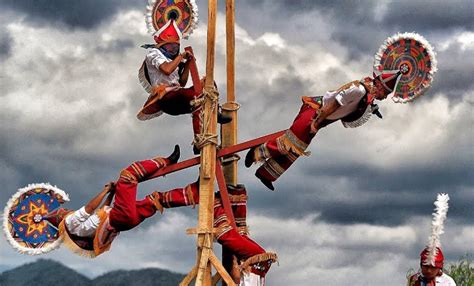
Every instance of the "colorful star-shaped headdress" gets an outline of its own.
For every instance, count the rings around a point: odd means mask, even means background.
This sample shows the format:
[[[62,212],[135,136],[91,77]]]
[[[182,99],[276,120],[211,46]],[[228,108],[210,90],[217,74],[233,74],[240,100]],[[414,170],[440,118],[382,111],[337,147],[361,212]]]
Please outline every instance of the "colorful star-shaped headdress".
[[[155,40],[165,40],[171,37],[176,38],[177,35],[181,40],[181,37],[187,39],[194,29],[196,28],[198,20],[198,9],[194,0],[149,0],[148,3],[145,14],[148,31],[155,37]]]
[[[60,205],[69,199],[68,195],[63,191],[56,187],[49,184],[41,183],[43,184],[31,184],[24,188],[19,189],[9,200],[4,210],[3,223],[3,230],[8,242],[10,243],[12,247],[21,253],[32,255],[36,255],[48,252],[59,247],[61,243],[60,235],[57,226],[52,224],[49,219],[51,214],[60,209]]]
[[[409,102],[421,95],[430,87],[433,80],[433,76],[437,70],[437,64],[434,51],[432,47],[426,39],[417,33],[399,33],[386,39],[375,56],[374,63],[374,76],[379,76],[383,78],[382,82],[386,88],[392,92],[394,102],[403,103]]]

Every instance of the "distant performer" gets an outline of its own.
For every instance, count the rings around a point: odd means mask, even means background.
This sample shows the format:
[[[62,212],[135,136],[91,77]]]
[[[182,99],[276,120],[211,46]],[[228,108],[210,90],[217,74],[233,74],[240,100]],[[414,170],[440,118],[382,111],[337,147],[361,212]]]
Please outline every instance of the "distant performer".
[[[444,258],[439,239],[441,234],[443,233],[444,223],[447,214],[449,197],[447,194],[438,194],[435,204],[435,213],[433,213],[432,232],[428,244],[420,254],[420,271],[408,277],[408,286],[454,286],[457,284],[450,276],[443,272]]]

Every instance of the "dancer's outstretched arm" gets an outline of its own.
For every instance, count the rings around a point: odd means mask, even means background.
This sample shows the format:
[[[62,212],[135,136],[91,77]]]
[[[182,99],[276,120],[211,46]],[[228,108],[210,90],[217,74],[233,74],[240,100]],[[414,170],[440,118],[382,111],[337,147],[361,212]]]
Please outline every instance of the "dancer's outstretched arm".
[[[92,214],[98,207],[104,198],[104,197],[115,189],[113,184],[115,183],[111,182],[106,185],[105,185],[103,190],[99,193],[85,205],[85,210],[88,214]]]

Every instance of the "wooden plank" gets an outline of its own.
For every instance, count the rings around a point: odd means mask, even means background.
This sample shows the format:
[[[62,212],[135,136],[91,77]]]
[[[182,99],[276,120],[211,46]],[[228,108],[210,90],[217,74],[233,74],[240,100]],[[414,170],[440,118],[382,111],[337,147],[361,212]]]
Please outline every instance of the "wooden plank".
[[[250,140],[231,146],[222,149],[217,152],[217,158],[227,156],[264,143],[269,140],[274,139],[283,134],[286,130],[281,131],[277,132],[254,139]],[[171,173],[194,166],[200,164],[200,157],[195,157],[190,159],[173,164],[165,167],[152,174],[144,180],[144,181],[153,179]]]
[[[189,46],[184,49],[185,51],[189,51],[193,56],[192,60],[191,60],[189,65],[191,77],[193,82],[193,88],[196,94],[201,94],[202,90],[202,87],[196,62],[196,61],[192,47]]]
[[[222,107],[223,114],[230,116],[233,120],[231,122],[221,126],[222,131],[221,134],[221,141],[222,147],[231,146],[237,144],[238,119],[234,104],[236,100],[235,93],[235,25],[234,0],[226,0],[226,57],[227,91],[227,102]],[[237,160],[235,160],[223,165],[224,175],[226,182],[233,185],[237,185]]]
[[[198,234],[198,242],[204,238],[204,245],[198,249],[201,253],[198,272],[196,280],[196,286],[211,286],[212,281],[211,268],[211,263],[209,263],[209,255],[212,250],[212,242],[214,191],[216,155],[216,144],[207,144],[201,150],[201,161],[199,191],[198,229],[209,230],[209,233],[203,234]],[[215,51],[216,26],[217,14],[217,0],[208,0],[208,19],[206,69],[205,92],[211,92],[214,88],[214,73]],[[201,132],[206,135],[215,136],[217,133],[217,102],[212,102],[209,97],[205,97],[203,105],[204,119],[205,125]]]
[[[231,277],[226,270],[222,265],[217,257],[216,257],[212,252],[209,257],[209,259],[211,263],[215,268],[217,271],[221,276],[223,281],[228,285],[236,285]]]
[[[220,193],[222,205],[223,205],[224,211],[231,225],[234,229],[234,230],[238,232],[238,230],[236,226],[235,219],[232,210],[228,193],[226,185],[224,175],[220,163],[216,164],[216,177]]]
[[[197,266],[196,266],[192,268],[192,269],[185,277],[181,282],[179,285],[180,286],[187,286],[193,281],[197,274]]]
[[[212,286],[217,286],[218,283],[221,279],[221,275],[217,272],[213,275],[212,280]]]

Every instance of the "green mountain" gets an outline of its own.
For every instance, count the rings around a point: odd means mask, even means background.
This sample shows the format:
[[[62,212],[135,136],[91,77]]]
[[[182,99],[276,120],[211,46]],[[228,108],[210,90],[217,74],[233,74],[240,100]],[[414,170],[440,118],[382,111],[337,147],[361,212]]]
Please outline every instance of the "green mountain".
[[[5,286],[29,286],[33,285],[38,286],[63,285],[74,286],[87,286],[91,285],[91,280],[85,276],[53,260],[39,259],[40,260],[20,266],[11,270],[6,271],[0,274],[0,285]]]
[[[37,286],[56,285],[79,286],[149,286],[174,286],[179,284],[185,275],[155,268],[150,268],[138,270],[120,270],[109,272],[94,279],[90,279],[56,261],[45,259],[40,259],[35,262],[23,265],[0,274],[0,285],[5,286],[29,286],[33,285]]]

